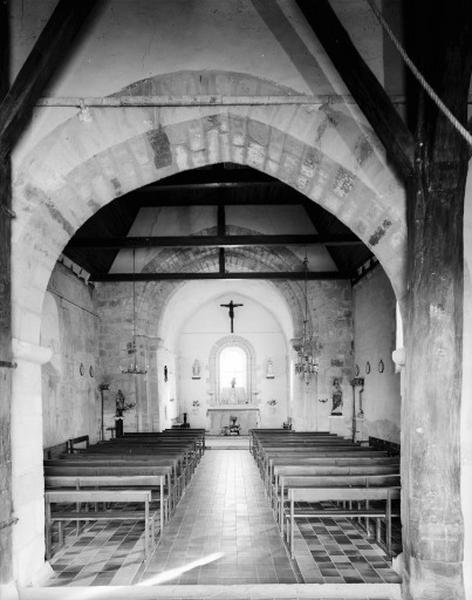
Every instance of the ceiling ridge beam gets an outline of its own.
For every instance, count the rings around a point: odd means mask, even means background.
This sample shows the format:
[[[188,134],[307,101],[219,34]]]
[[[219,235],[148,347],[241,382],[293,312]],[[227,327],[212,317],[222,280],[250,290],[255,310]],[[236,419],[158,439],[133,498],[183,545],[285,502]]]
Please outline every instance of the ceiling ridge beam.
[[[313,272],[297,271],[279,272],[275,271],[259,272],[223,272],[216,271],[212,272],[145,272],[131,273],[97,273],[91,274],[90,280],[100,282],[158,281],[165,280],[192,280],[235,279],[245,280],[249,279],[286,280],[302,280],[306,277],[309,280],[340,280],[349,279],[347,275],[334,271],[325,271]]]
[[[363,243],[353,234],[331,235],[305,234],[285,234],[281,235],[221,235],[199,236],[162,236],[110,238],[99,237],[87,238],[75,237],[69,243],[67,248],[137,248],[160,247],[223,247],[256,246],[301,245],[357,245]]]
[[[296,0],[298,6],[355,100],[384,146],[389,157],[405,180],[410,179],[414,172],[415,141],[412,135],[384,89],[363,59],[330,4],[329,0]]]
[[[43,93],[52,77],[69,53],[72,41],[79,31],[94,7],[98,4],[100,0],[82,0],[78,1],[60,0],[40,34],[11,87],[0,105],[0,141],[1,155],[5,156],[17,142],[30,118],[35,104]]]

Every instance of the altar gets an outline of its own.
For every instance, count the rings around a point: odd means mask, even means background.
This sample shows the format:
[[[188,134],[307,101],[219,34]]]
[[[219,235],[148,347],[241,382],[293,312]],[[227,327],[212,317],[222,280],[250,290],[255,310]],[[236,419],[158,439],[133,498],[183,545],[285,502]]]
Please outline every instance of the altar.
[[[237,424],[241,426],[240,435],[248,435],[249,429],[256,428],[259,423],[259,408],[251,405],[226,405],[215,407],[207,408],[207,420],[208,418],[207,430],[214,435],[220,435],[224,427],[231,425],[231,417],[237,417]]]

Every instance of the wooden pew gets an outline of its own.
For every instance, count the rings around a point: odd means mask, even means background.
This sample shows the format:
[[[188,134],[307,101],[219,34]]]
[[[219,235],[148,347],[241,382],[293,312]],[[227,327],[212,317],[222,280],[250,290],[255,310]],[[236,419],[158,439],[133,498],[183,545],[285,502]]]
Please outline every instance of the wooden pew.
[[[127,489],[143,489],[151,491],[151,498],[153,503],[156,499],[155,492],[159,500],[159,532],[161,536],[164,525],[166,509],[165,505],[167,501],[164,490],[165,488],[165,477],[161,475],[155,476],[117,476],[113,475],[105,476],[45,476],[45,486],[47,491],[73,488],[77,490],[82,489],[106,489],[112,488],[120,490],[124,488]],[[152,536],[153,541],[155,538],[154,518],[152,522],[153,527]]]
[[[303,488],[356,487],[387,487],[400,486],[400,476],[398,470],[384,473],[382,471],[368,470],[354,474],[347,474],[334,471],[329,474],[296,476],[290,475],[280,475],[279,480],[279,491],[275,496],[274,508],[277,520],[283,537],[285,514],[285,505],[288,500],[288,492],[290,489]]]
[[[180,457],[157,457],[150,455],[123,455],[91,454],[81,454],[77,455],[67,455],[61,458],[43,462],[45,470],[50,467],[79,467],[83,466],[88,467],[92,466],[101,467],[106,467],[110,466],[117,467],[130,467],[134,466],[141,467],[171,467],[171,472],[170,476],[166,481],[166,488],[169,492],[169,505],[166,520],[184,491],[185,481],[185,474],[182,469],[183,464]]]
[[[288,489],[289,508],[288,519],[288,535],[290,556],[294,559],[294,523],[296,518],[337,518],[355,518],[359,517],[385,519],[386,529],[386,548],[387,556],[391,558],[391,534],[392,500],[400,499],[400,487],[371,487],[353,488],[343,487],[335,488],[331,487],[327,488],[306,488],[294,487]],[[348,502],[357,501],[366,503],[364,507],[355,509],[343,506],[338,506],[330,509],[313,507],[306,511],[295,509],[295,502],[319,503],[324,501],[341,502]],[[384,501],[384,506],[380,508],[368,504],[372,501]]]
[[[68,447],[68,452],[72,454],[77,450],[79,451],[83,451],[88,449],[90,444],[89,441],[89,436],[87,435],[84,435],[73,438],[70,438],[67,443]],[[76,445],[78,444],[85,444],[85,448],[76,449]]]
[[[338,464],[334,463],[322,464],[299,464],[281,465],[277,462],[273,467],[273,480],[270,486],[269,497],[271,499],[275,496],[279,496],[280,489],[280,479],[284,477],[325,476],[334,475],[338,476],[359,475],[369,475],[398,474],[400,470],[400,465],[398,460],[396,460],[385,463],[380,459],[370,458],[368,462],[351,462],[351,464]]]
[[[127,520],[144,521],[145,526],[144,537],[144,559],[148,559],[150,547],[150,535],[152,528],[150,509],[151,491],[147,490],[81,490],[51,490],[45,492],[46,517],[45,521],[46,531],[46,558],[50,559],[52,544],[52,527],[55,522],[59,522],[59,543],[63,543],[62,522],[74,521],[78,522],[103,520],[108,521]],[[52,505],[57,504],[110,503],[130,503],[143,503],[143,510],[99,510],[91,512],[82,512],[78,510],[52,510]]]
[[[270,459],[280,457],[290,457],[294,459],[298,457],[327,458],[334,460],[341,458],[356,457],[360,458],[363,457],[369,458],[378,457],[387,457],[387,453],[383,451],[375,451],[358,447],[337,448],[325,449],[312,447],[282,448],[278,447],[264,450],[259,467],[264,481],[271,475],[269,469]]]
[[[135,465],[96,465],[92,463],[88,463],[84,465],[70,464],[64,460],[59,465],[53,464],[54,465],[45,464],[44,469],[45,477],[57,476],[82,477],[88,476],[93,477],[118,476],[119,477],[144,476],[160,476],[164,477],[165,485],[167,492],[168,502],[164,503],[165,516],[166,520],[170,517],[170,514],[178,501],[177,492],[172,485],[171,474],[172,474],[171,467],[167,466],[155,466],[151,465],[147,466]]]

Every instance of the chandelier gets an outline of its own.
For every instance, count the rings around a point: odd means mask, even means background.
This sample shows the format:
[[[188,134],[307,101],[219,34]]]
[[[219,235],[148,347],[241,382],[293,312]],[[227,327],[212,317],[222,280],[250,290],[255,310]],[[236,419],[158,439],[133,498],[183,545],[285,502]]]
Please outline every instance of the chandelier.
[[[305,311],[303,325],[303,334],[301,344],[298,350],[297,357],[295,364],[295,371],[305,382],[308,386],[314,374],[318,373],[319,366],[313,355],[313,341],[307,330],[308,320],[308,299],[307,284],[308,262],[307,256],[305,250],[305,257],[303,262],[304,268],[304,295]]]
[[[133,270],[132,292],[133,328],[132,340],[128,342],[126,347],[129,364],[125,367],[120,367],[121,373],[126,374],[145,375],[147,372],[147,365],[138,366],[137,357],[136,334],[136,291],[135,268],[135,250],[133,247]]]

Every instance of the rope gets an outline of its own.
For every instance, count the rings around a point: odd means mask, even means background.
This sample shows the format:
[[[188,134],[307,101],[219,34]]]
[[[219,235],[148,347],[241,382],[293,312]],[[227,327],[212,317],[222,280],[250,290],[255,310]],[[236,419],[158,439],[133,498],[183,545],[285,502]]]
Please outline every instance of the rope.
[[[396,37],[392,30],[375,4],[374,0],[367,0],[370,7],[379,22],[387,34],[414,76],[432,100],[471,147],[472,145],[472,135],[453,114],[444,103],[429,84],[410,58]]]

